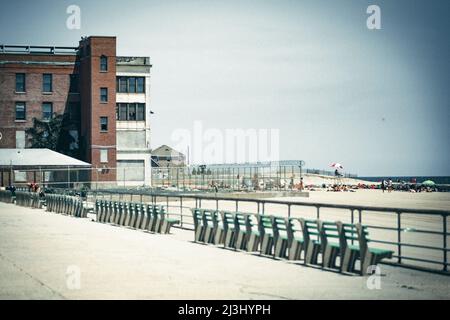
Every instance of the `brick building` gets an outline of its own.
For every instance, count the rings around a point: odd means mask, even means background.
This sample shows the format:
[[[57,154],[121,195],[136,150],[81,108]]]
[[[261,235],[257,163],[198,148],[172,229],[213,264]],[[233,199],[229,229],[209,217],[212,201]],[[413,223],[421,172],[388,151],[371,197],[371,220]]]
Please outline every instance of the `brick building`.
[[[78,47],[41,47],[0,45],[0,148],[30,148],[30,141],[25,130],[33,126],[33,117],[45,121],[59,114],[63,114],[66,121],[66,128],[73,140],[68,153],[91,164],[94,169],[86,179],[130,185],[150,185],[150,111],[149,107],[150,73],[151,64],[148,57],[116,57],[116,37],[93,36],[80,39]]]

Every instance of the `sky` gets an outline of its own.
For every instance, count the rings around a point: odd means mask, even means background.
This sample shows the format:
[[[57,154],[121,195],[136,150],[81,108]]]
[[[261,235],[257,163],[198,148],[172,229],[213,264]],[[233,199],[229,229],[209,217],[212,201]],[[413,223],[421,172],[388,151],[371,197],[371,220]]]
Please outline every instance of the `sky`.
[[[312,1],[213,1],[71,1],[0,1],[0,44],[76,46],[82,35],[117,35],[117,55],[149,56],[153,65],[151,73],[152,148],[165,144],[179,146],[184,153],[187,147],[173,140],[174,134],[193,129],[200,120],[204,130],[212,129],[223,135],[227,129],[279,129],[279,158],[287,160],[302,159],[308,168],[328,169],[331,162],[344,164],[345,171],[363,176],[380,175],[404,175],[419,176],[450,175],[449,125],[450,42],[448,36],[450,29],[450,1],[401,0],[393,1],[370,0]],[[81,8],[81,23],[79,31],[66,28],[67,7],[73,3]],[[368,5],[379,5],[381,14],[381,30],[369,30],[366,25]],[[192,140],[189,144],[192,151],[199,144]]]

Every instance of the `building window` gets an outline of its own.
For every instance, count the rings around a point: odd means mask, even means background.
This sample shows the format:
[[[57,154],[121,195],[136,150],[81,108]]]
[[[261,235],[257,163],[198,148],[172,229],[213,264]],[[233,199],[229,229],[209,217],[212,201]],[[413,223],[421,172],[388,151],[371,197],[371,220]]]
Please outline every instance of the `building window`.
[[[100,130],[105,132],[108,131],[108,118],[106,117],[100,117]]]
[[[53,108],[52,103],[48,102],[44,102],[42,105],[42,116],[43,120],[49,120],[52,118],[53,112]]]
[[[116,86],[117,92],[122,93],[145,93],[145,78],[143,77],[117,77],[116,80]]]
[[[52,74],[43,74],[43,92],[52,92]]]
[[[16,76],[16,92],[24,92],[26,91],[25,82],[25,74],[23,73],[17,73]]]
[[[135,121],[136,119],[136,105],[133,103],[128,105],[128,119],[126,120]]]
[[[100,94],[101,102],[107,102],[108,100],[108,89],[106,88],[100,88]]]
[[[70,77],[70,81],[69,92],[72,93],[79,93],[78,84],[78,74],[71,74]]]
[[[133,93],[137,92],[136,91],[136,79],[135,77],[132,77],[128,78],[128,92]]]
[[[108,163],[108,149],[100,149],[100,162],[103,163]]]
[[[118,103],[116,109],[116,119],[120,121],[145,121],[145,104],[141,103]]]
[[[16,120],[26,120],[26,106],[25,102],[16,102],[15,110],[16,112]]]
[[[127,104],[123,103],[119,103],[117,107],[118,109],[117,120],[119,120],[123,121],[127,120]]]
[[[107,71],[108,69],[108,58],[106,56],[102,55],[100,58],[100,71]]]
[[[120,77],[119,80],[119,92],[126,93],[128,91],[127,86],[127,78],[125,77]]]
[[[139,121],[144,121],[145,119],[145,104],[142,104],[141,103],[137,104],[136,120]]]
[[[145,78],[141,77],[139,77],[135,80],[137,81],[137,93],[144,93],[145,91],[144,86],[145,88]]]

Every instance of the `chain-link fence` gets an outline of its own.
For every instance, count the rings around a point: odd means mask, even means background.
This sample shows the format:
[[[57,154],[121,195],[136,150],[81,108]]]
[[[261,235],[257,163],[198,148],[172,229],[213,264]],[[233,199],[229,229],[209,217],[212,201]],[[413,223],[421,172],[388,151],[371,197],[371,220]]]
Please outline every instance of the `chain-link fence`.
[[[157,187],[183,189],[198,189],[200,190],[216,188],[234,190],[268,190],[301,189],[302,177],[306,173],[330,176],[334,176],[334,172],[312,169],[303,169],[298,165],[294,165],[262,166],[252,165],[246,166],[242,165],[238,166],[193,166],[160,168],[152,168],[152,186]],[[353,174],[347,174],[343,177],[357,177]]]

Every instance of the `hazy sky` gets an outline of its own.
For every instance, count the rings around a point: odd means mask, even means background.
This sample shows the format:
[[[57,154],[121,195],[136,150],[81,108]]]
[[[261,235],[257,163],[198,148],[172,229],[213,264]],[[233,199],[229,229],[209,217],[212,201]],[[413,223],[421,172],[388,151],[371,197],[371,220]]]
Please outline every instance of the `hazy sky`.
[[[450,110],[449,100],[450,66],[449,21],[450,1],[379,1],[351,0],[335,1],[54,1],[0,1],[0,44],[18,44],[75,46],[82,35],[116,35],[118,43],[118,55],[150,56],[153,64],[151,86],[153,121],[152,147],[171,143],[171,133],[180,128],[193,130],[194,120],[201,120],[204,128],[230,129],[237,128],[275,128],[280,130],[280,159],[303,159],[309,168],[326,168],[333,160],[342,163],[347,171],[365,175],[450,175],[449,130]],[[66,29],[66,7],[75,3],[81,7],[81,30]],[[367,6],[375,3],[381,7],[381,30],[369,30],[366,26]]]

